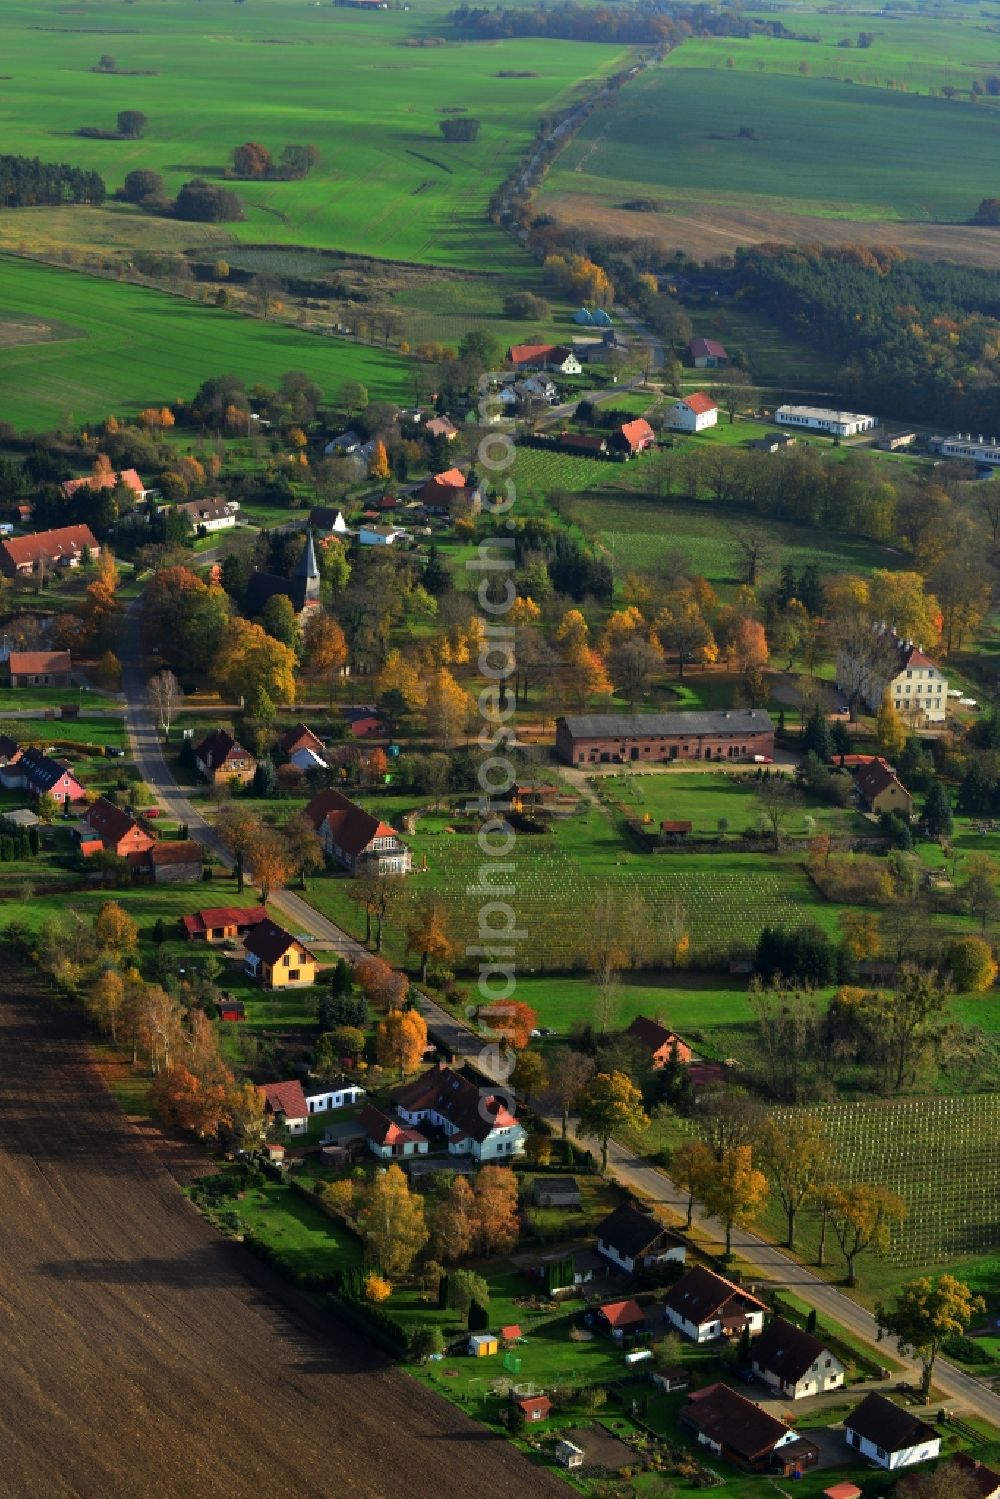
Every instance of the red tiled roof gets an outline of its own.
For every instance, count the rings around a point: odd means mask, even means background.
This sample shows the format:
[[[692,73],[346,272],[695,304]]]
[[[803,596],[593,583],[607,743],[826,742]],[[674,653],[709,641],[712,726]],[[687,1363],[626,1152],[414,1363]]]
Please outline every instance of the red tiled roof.
[[[272,1112],[282,1112],[287,1119],[299,1119],[308,1117],[308,1109],[301,1084],[298,1080],[293,1080],[262,1085],[258,1090],[264,1097],[268,1106]]]
[[[692,1394],[681,1413],[682,1420],[719,1445],[729,1448],[740,1460],[751,1461],[770,1452],[782,1438],[787,1436],[789,1429],[784,1423],[724,1384],[716,1383]]]
[[[186,932],[190,935],[203,935],[207,930],[231,926],[248,928],[258,925],[266,919],[267,914],[264,905],[251,908],[224,907],[216,908],[204,908],[192,914],[183,916],[181,920]]]
[[[552,1403],[549,1397],[545,1395],[522,1398],[516,1402],[517,1406],[528,1418],[543,1419],[548,1415],[552,1408]]]
[[[395,1106],[409,1113],[432,1111],[446,1118],[461,1131],[480,1142],[486,1139],[494,1127],[513,1125],[517,1121],[501,1096],[482,1096],[480,1088],[461,1074],[441,1064],[410,1082],[396,1089],[391,1096]]]
[[[671,1046],[676,1040],[682,1053],[687,1050],[675,1032],[653,1020],[643,1016],[636,1016],[627,1028],[624,1034],[635,1039],[648,1049],[651,1055],[657,1053],[663,1046]]]
[[[724,346],[716,340],[698,337],[690,339],[688,347],[691,357],[715,357],[724,359],[728,357]]]
[[[141,495],[146,489],[135,468],[130,468],[119,471],[111,470],[65,481],[62,487],[68,499],[82,488],[88,488],[93,491],[115,488],[119,480],[136,493]]]
[[[442,435],[444,436],[457,435],[458,429],[447,416],[438,416],[433,418],[425,424],[425,431],[434,436]]]
[[[683,404],[696,414],[704,414],[718,409],[716,403],[704,393],[696,392],[684,398]]]
[[[401,1125],[372,1104],[365,1104],[358,1116],[358,1122],[365,1131],[367,1138],[380,1146],[393,1145],[409,1142],[419,1143],[427,1138],[418,1131]]]
[[[337,790],[327,789],[316,794],[306,806],[305,813],[317,831],[325,824],[329,824],[331,838],[338,847],[351,856],[361,854],[376,837],[398,836],[395,829],[358,806]]]
[[[3,549],[15,568],[35,564],[43,557],[56,562],[68,557],[75,557],[88,550],[98,551],[98,543],[87,525],[74,525],[32,534],[28,536],[8,539],[3,542]]]
[[[899,786],[902,791],[906,790],[895,773],[883,759],[877,758],[858,769],[855,776],[855,782],[862,795],[869,803],[883,791],[894,785]]]
[[[661,820],[660,826],[660,830],[666,833],[689,834],[692,830],[693,823],[689,820]]]
[[[128,810],[117,807],[102,795],[90,806],[85,814],[85,819],[105,843],[115,846],[129,833],[140,826]]]
[[[536,363],[544,360],[554,352],[555,346],[544,344],[512,345],[507,352],[508,361],[514,364]]]
[[[599,1309],[601,1315],[611,1328],[616,1329],[645,1321],[645,1314],[642,1308],[635,1299],[628,1299],[608,1304]]]
[[[619,433],[633,450],[655,437],[652,427],[644,418],[639,418],[621,425]]]
[[[11,675],[62,672],[68,673],[71,668],[71,656],[69,651],[27,651],[23,652],[10,652],[8,659],[8,664]]]
[[[510,1341],[518,1338],[522,1336],[521,1328],[517,1323],[500,1327],[500,1334],[501,1338]]]
[[[291,754],[295,749],[304,746],[317,750],[323,747],[322,740],[303,723],[299,722],[285,731],[278,739],[278,745],[285,754]]]
[[[155,842],[148,850],[130,852],[127,856],[128,862],[139,867],[147,863],[154,866],[178,865],[197,862],[199,865],[203,862],[201,845],[193,839]]]
[[[669,1291],[663,1304],[697,1326],[709,1321],[733,1298],[745,1304],[748,1310],[766,1310],[763,1303],[746,1290],[705,1267],[695,1266],[685,1272]]]
[[[227,730],[217,729],[207,735],[197,746],[195,752],[197,758],[210,769],[214,770],[224,765],[231,755],[236,754],[252,761],[253,757]]]

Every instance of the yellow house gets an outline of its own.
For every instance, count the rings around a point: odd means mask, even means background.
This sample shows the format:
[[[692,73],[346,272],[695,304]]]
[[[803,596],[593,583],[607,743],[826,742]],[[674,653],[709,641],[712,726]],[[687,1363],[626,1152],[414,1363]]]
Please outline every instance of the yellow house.
[[[316,980],[318,964],[316,959],[306,947],[293,936],[270,919],[266,919],[253,928],[245,938],[245,972],[260,981],[263,987],[271,989],[293,986],[298,987],[312,985]]]
[[[868,809],[873,813],[897,812],[908,819],[913,813],[913,797],[884,760],[878,758],[861,767],[856,774],[856,785]]]

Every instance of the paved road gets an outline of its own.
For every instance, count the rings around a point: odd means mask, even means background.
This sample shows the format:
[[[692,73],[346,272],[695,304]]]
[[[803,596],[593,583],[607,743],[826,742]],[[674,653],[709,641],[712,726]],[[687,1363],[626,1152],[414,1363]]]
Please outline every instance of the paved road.
[[[126,618],[126,639],[122,652],[124,686],[127,699],[127,726],[141,773],[173,818],[188,823],[191,835],[212,851],[228,869],[233,862],[219,844],[209,823],[173,776],[163,756],[160,740],[144,699],[145,680],[139,652],[137,604],[130,605]],[[732,1239],[735,1253],[758,1270],[765,1281],[792,1289],[802,1299],[873,1345],[877,1339],[876,1319],[848,1296],[790,1258],[782,1250],[749,1231],[736,1230]],[[686,1196],[665,1173],[614,1140],[609,1147],[609,1171],[623,1186],[633,1189],[683,1217],[686,1213]],[[281,913],[295,932],[311,937],[324,947],[354,959],[366,953],[364,947],[292,891],[282,889],[271,897],[270,906]],[[488,1043],[426,995],[420,995],[421,1008],[436,1038],[456,1056],[473,1061],[486,1075],[496,1077]],[[940,1359],[935,1369],[935,1385],[952,1401],[1000,1426],[1000,1397],[954,1366]],[[695,1226],[710,1239],[722,1244],[722,1225],[696,1209]],[[915,1379],[916,1369],[889,1341],[886,1345]]]

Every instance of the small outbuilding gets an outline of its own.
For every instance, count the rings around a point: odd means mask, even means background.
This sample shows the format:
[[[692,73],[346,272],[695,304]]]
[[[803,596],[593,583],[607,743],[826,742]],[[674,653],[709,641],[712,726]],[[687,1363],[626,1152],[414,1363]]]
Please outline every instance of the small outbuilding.
[[[527,1423],[533,1423],[546,1419],[550,1414],[553,1404],[547,1395],[539,1395],[522,1399],[515,1401],[516,1406],[523,1414]]]
[[[882,1468],[894,1470],[936,1458],[940,1455],[941,1439],[937,1432],[910,1410],[899,1405],[882,1395],[873,1392],[865,1397],[843,1424],[846,1445]]]
[[[581,1206],[581,1190],[575,1178],[571,1176],[536,1177],[532,1189],[532,1195],[535,1205],[541,1207],[566,1207],[577,1208]]]
[[[471,1335],[468,1341],[467,1349],[469,1356],[478,1358],[496,1355],[499,1350],[499,1342],[495,1333],[478,1333]]]

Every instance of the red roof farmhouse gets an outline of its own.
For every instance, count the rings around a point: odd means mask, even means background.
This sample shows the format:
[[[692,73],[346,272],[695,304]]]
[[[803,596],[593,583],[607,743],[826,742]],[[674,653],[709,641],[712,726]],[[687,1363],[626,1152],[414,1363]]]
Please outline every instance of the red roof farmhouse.
[[[412,863],[410,851],[390,825],[364,810],[337,790],[327,789],[316,794],[306,806],[305,812],[319,836],[326,854],[354,873],[362,869],[381,875],[408,873]]]
[[[702,1266],[695,1266],[686,1272],[669,1291],[663,1303],[666,1320],[697,1343],[738,1336],[747,1328],[753,1337],[762,1331],[765,1306],[760,1300],[734,1283]]]
[[[61,650],[52,651],[36,650],[32,651],[12,651],[7,658],[7,663],[11,687],[48,686],[62,687],[70,685],[71,655],[69,651]]]
[[[456,507],[466,504],[473,512],[480,506],[480,495],[478,487],[468,484],[466,476],[459,467],[453,467],[432,476],[417,490],[417,497],[422,505],[431,511],[450,512]]]
[[[266,919],[267,913],[264,905],[251,908],[225,907],[205,908],[181,918],[181,925],[186,936],[191,940],[203,940],[210,943],[236,939],[243,936]]]
[[[689,342],[687,347],[689,356],[695,368],[714,368],[724,366],[728,360],[728,355],[724,346],[717,340],[700,337],[693,337]]]
[[[71,499],[78,491],[85,488],[95,492],[106,489],[115,489],[120,482],[133,492],[138,500],[145,499],[148,492],[134,467],[115,472],[109,468],[100,470],[89,475],[68,480],[62,484],[62,490],[67,499]]]
[[[564,762],[572,765],[601,763],[662,762],[678,759],[715,760],[750,760],[756,755],[772,756],[774,748],[774,725],[764,709],[735,709],[714,711],[681,711],[645,714],[612,713],[563,716],[556,720],[556,752]]]
[[[132,852],[141,852],[151,847],[156,841],[155,837],[139,824],[130,812],[117,806],[102,796],[92,803],[84,815],[84,819],[94,831],[104,849],[123,857]]]
[[[625,1030],[624,1036],[640,1044],[648,1052],[651,1065],[654,1069],[664,1068],[676,1048],[677,1059],[683,1063],[691,1062],[692,1050],[675,1032],[644,1016],[637,1016]]]
[[[799,1437],[795,1431],[754,1403],[722,1383],[717,1383],[691,1393],[679,1416],[680,1424],[694,1434],[699,1442],[716,1454],[743,1468],[757,1471],[771,1469],[786,1475],[799,1473],[818,1462],[819,1448],[815,1443]]]
[[[411,1128],[427,1122],[445,1133],[449,1154],[469,1154],[478,1162],[510,1158],[524,1149],[525,1131],[513,1114],[513,1100],[501,1094],[484,1096],[480,1087],[461,1074],[442,1064],[394,1091],[392,1096],[398,1115]]]
[[[614,445],[619,451],[623,451],[629,456],[633,456],[644,451],[655,443],[655,433],[649,423],[643,417],[620,425],[614,436]]]
[[[193,883],[202,881],[203,853],[201,846],[194,839],[155,842],[147,850],[130,852],[126,857],[135,878],[159,884]]]
[[[46,755],[36,747],[29,747],[19,751],[15,745],[14,752],[9,755],[0,775],[0,782],[9,789],[24,788],[35,798],[48,794],[59,803],[74,804],[85,800],[85,789],[68,765]]]
[[[264,1100],[265,1113],[287,1129],[292,1135],[305,1133],[308,1127],[308,1109],[301,1083],[296,1080],[261,1085],[258,1089]]]
[[[670,427],[691,432],[699,432],[716,425],[718,416],[718,407],[712,399],[702,392],[695,392],[674,402],[667,408],[666,421]]]
[[[6,576],[30,575],[43,567],[65,566],[76,567],[85,556],[97,557],[101,548],[87,525],[74,525],[5,540],[0,545],[0,570]]]
[[[372,1104],[365,1104],[358,1117],[358,1123],[363,1128],[369,1148],[379,1159],[398,1159],[427,1153],[429,1146],[427,1138],[419,1131],[401,1124]]]

